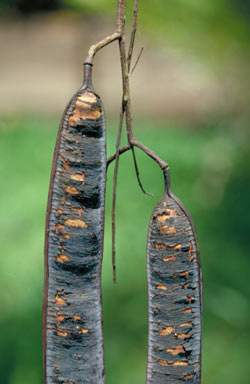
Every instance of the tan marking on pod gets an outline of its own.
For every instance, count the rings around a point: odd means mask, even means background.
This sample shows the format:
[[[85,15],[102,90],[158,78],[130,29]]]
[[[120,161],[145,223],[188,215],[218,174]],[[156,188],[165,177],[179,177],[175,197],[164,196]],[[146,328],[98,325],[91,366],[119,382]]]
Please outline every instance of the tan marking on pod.
[[[158,360],[158,364],[164,366],[187,366],[188,364],[188,362],[184,361],[176,361],[172,363],[168,363],[167,361],[163,360]]]
[[[90,104],[96,103],[97,99],[95,95],[92,99],[92,97],[90,93],[88,94],[83,94],[79,97],[77,98],[75,108],[73,113],[70,117],[68,121],[68,126],[77,126],[78,122],[81,120],[91,119],[94,120],[101,117],[101,111],[99,107],[98,108],[94,108],[92,109]]]
[[[81,220],[77,219],[76,220],[70,219],[68,219],[64,222],[69,226],[70,226],[78,228],[86,228],[88,227],[87,223]]]
[[[189,250],[188,251],[190,257],[192,253],[192,243],[190,240],[189,245]]]
[[[160,222],[164,222],[169,219],[175,217],[177,217],[178,216],[176,212],[176,209],[167,209],[165,213],[160,214],[157,216],[157,220]]]
[[[55,226],[55,231],[58,232],[59,232],[60,229],[64,229],[66,227],[64,225],[57,223]]]
[[[83,102],[91,103],[92,104],[97,102],[97,98],[95,94],[91,92],[85,92],[79,96],[79,100]]]
[[[87,329],[82,329],[77,332],[80,334],[86,334],[90,331]]]
[[[175,246],[171,245],[168,245],[163,243],[155,242],[154,241],[154,246],[159,249],[161,248],[164,249],[170,249],[168,248],[175,250],[180,250],[181,248],[181,244],[173,245]]]
[[[71,169],[67,161],[63,159],[64,163],[63,165],[64,169],[64,171],[69,170]]]
[[[182,311],[185,315],[186,314],[192,313],[192,309],[190,308],[186,309]]]
[[[82,320],[81,316],[77,315],[74,315],[72,319],[74,322],[77,321],[78,321]]]
[[[65,189],[65,193],[66,192],[73,195],[79,194],[80,192],[74,187],[67,186]]]
[[[83,211],[83,209],[81,208],[73,208],[74,211],[77,212],[77,213],[80,217]]]
[[[194,377],[194,374],[188,374],[190,375],[186,375],[184,376],[185,380],[188,380]]]
[[[189,302],[193,301],[195,298],[193,295],[191,296],[186,296],[186,300]]]
[[[165,262],[168,262],[172,260],[176,260],[176,256],[168,256],[170,257],[163,258],[164,263]]]
[[[83,172],[80,174],[72,174],[71,173],[70,178],[75,181],[79,181],[82,182],[83,185],[85,182],[85,173]]]
[[[159,227],[160,234],[173,234],[177,232],[176,228],[174,227],[170,227],[166,225],[162,226]]]
[[[181,250],[182,246],[179,242],[178,244],[174,246],[174,250]]]
[[[167,247],[167,245],[163,243],[154,242],[154,246],[158,249],[163,248],[161,249],[166,249]]]
[[[186,322],[179,325],[181,327],[193,327],[193,323],[191,322]]]
[[[67,305],[67,301],[65,300],[57,294],[56,294],[55,298],[56,302],[56,305],[60,306],[64,306]]]
[[[74,356],[76,360],[80,360],[80,358],[78,354],[75,354]]]
[[[176,338],[181,339],[186,339],[192,337],[190,336],[192,335],[183,333],[179,333],[175,335],[178,337]]]
[[[57,330],[57,335],[60,336],[65,337],[69,334],[65,331],[61,331]]]
[[[70,235],[65,233],[63,234],[64,233],[60,233],[60,236],[66,239],[69,239],[70,237]]]
[[[184,272],[180,272],[179,275],[182,277],[188,277],[189,275],[189,271],[182,271]]]
[[[157,287],[156,288],[160,290],[167,290],[167,287],[163,284],[159,284],[155,286]]]
[[[57,261],[63,264],[69,261],[70,261],[70,257],[67,255],[63,254],[59,254],[56,258]]]
[[[57,211],[58,214],[59,212],[60,216],[63,212],[62,210],[58,208]]]
[[[61,198],[63,201],[66,200],[66,196],[63,195]]]
[[[57,325],[60,325],[64,320],[65,319],[65,315],[61,314],[56,314],[56,319]]]
[[[185,353],[185,350],[183,346],[182,345],[178,345],[174,348],[169,348],[165,349],[166,351],[167,352],[174,356],[179,354],[181,353]]]
[[[175,330],[174,327],[170,326],[165,327],[167,328],[161,329],[159,330],[159,334],[162,336],[166,336],[171,334]]]

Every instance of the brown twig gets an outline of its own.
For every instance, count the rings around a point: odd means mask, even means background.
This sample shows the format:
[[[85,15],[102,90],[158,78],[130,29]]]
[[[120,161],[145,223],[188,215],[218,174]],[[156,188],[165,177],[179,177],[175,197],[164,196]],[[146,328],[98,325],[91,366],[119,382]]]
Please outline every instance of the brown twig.
[[[130,72],[132,58],[134,47],[135,38],[137,29],[137,25],[139,4],[139,0],[135,0],[134,7],[134,13],[132,30],[131,35],[129,48],[128,55],[127,59],[128,73]]]
[[[116,29],[115,33],[113,33],[97,43],[92,45],[89,49],[88,54],[85,60],[85,64],[88,64],[93,65],[94,56],[95,56],[97,52],[106,46],[115,41],[120,39],[122,35],[123,31],[123,26],[124,22],[123,21],[125,18],[125,12],[126,0],[118,0],[117,13]]]
[[[118,169],[119,161],[120,149],[121,135],[123,123],[124,115],[124,105],[122,102],[122,105],[120,115],[119,127],[118,131],[116,147],[115,160],[115,165],[113,179],[113,189],[112,210],[112,256],[113,278],[113,282],[116,283],[116,276],[115,251],[115,238],[116,222],[115,217],[116,209],[116,201],[117,181]]]
[[[131,71],[130,72],[131,76],[132,74],[136,68],[141,57],[144,50],[144,48],[142,47],[137,58],[135,63]]]
[[[167,163],[162,160],[148,148],[134,139],[132,124],[132,116],[130,92],[129,81],[129,74],[131,67],[132,58],[137,27],[139,0],[135,0],[134,5],[134,16],[129,48],[127,57],[126,53],[125,32],[125,16],[126,0],[118,0],[117,13],[116,32],[90,47],[85,63],[88,64],[93,65],[94,57],[98,51],[118,39],[119,43],[120,57],[122,73],[123,94],[121,111],[120,114],[120,120],[115,155],[107,161],[107,167],[115,158],[115,166],[113,180],[113,192],[112,215],[112,261],[114,282],[116,281],[115,264],[115,217],[116,195],[117,179],[119,159],[119,155],[129,149],[132,150],[137,179],[140,187],[143,192],[146,193],[142,185],[140,178],[139,171],[134,150],[134,146],[136,146],[142,150],[158,163],[163,170],[167,167]],[[128,147],[124,147],[121,151],[120,146],[121,134],[124,116],[125,113],[126,119],[126,125],[128,141]],[[142,53],[142,49],[132,71],[134,70],[139,60]]]
[[[115,160],[117,152],[116,152],[107,159],[107,169],[109,165]],[[125,146],[119,149],[119,155],[120,155],[131,149],[132,148],[128,145]]]

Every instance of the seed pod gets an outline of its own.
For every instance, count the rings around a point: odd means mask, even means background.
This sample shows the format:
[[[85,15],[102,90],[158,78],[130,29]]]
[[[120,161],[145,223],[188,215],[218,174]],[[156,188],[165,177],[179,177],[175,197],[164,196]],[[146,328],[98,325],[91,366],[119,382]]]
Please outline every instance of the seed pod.
[[[151,216],[148,234],[147,247],[148,304],[149,318],[148,356],[147,377],[147,384],[184,383],[201,383],[201,278],[200,259],[194,225],[189,213],[180,201],[175,197],[170,188],[169,169],[165,169],[164,173],[165,183],[165,192],[162,199],[156,206]]]
[[[97,384],[105,382],[104,370],[102,322],[101,283],[101,271],[103,247],[104,212],[105,185],[106,179],[106,138],[104,112],[100,98],[93,89],[91,83],[92,65],[85,65],[85,80],[83,85],[71,100],[65,111],[60,126],[54,156],[51,178],[47,212],[45,247],[44,315],[43,323],[44,343],[44,372],[46,384],[63,383],[93,383]]]

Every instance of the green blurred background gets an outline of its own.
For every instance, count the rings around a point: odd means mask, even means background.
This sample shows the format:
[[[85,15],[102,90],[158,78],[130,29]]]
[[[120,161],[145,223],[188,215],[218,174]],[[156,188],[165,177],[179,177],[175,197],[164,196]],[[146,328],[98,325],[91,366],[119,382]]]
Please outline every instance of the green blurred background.
[[[139,33],[136,48],[138,52],[143,42],[145,52],[131,80],[134,106],[134,128],[136,137],[170,163],[173,191],[190,210],[196,225],[201,254],[204,283],[203,350],[203,384],[248,384],[250,380],[249,347],[250,294],[249,275],[250,266],[249,249],[250,212],[249,207],[250,185],[249,162],[249,103],[250,1],[214,0],[207,2],[200,0],[145,0],[140,2]],[[0,194],[0,235],[1,241],[0,278],[1,305],[0,322],[0,382],[4,384],[38,384],[43,382],[41,333],[42,323],[43,251],[45,213],[51,164],[60,116],[68,100],[81,82],[81,67],[88,45],[114,29],[116,0],[38,0],[31,2],[27,0],[1,1],[0,80],[2,84],[0,114],[0,175],[2,180]],[[107,384],[145,383],[147,337],[146,235],[150,214],[163,193],[163,178],[157,166],[141,152],[136,151],[144,188],[154,194],[154,198],[143,195],[137,185],[130,153],[121,156],[118,181],[117,222],[117,286],[112,284],[111,251],[111,198],[113,165],[109,169],[107,185],[105,243],[103,275],[104,334]],[[111,58],[100,52],[96,62],[95,88],[100,91],[107,112],[108,154],[114,153],[121,92],[120,86],[118,54]],[[68,59],[73,40],[60,37],[69,24],[74,31],[72,39],[79,38],[71,54],[72,62]],[[56,53],[45,50],[52,38],[55,42]],[[132,1],[128,1],[128,24],[131,24]],[[53,34],[50,24],[62,26]],[[19,27],[26,37],[18,41]],[[113,78],[107,76],[114,70]]]

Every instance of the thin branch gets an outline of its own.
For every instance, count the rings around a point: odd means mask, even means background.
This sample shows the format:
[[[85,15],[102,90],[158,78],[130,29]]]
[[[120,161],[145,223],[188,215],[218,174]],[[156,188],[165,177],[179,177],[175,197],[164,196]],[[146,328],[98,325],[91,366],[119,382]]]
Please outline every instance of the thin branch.
[[[118,0],[117,12],[116,31],[99,42],[95,44],[92,45],[89,49],[88,54],[85,60],[85,64],[88,64],[93,65],[94,56],[95,56],[97,52],[111,43],[117,40],[119,40],[124,32],[125,9],[126,1],[127,0]]]
[[[138,12],[139,6],[139,0],[135,0],[134,7],[134,13],[132,30],[131,35],[129,48],[128,55],[127,59],[128,73],[130,72],[132,58],[134,47],[135,38],[137,29]]]
[[[131,149],[132,148],[128,145],[125,146],[119,149],[119,155],[120,155]],[[114,161],[116,157],[116,153],[118,152],[116,152],[107,159],[107,169],[108,167],[112,162],[113,161]]]
[[[168,163],[163,160],[151,150],[143,144],[138,141],[134,139],[132,139],[131,142],[132,146],[135,146],[139,148],[143,151],[157,163],[160,167],[163,170],[167,168],[168,168]]]
[[[116,223],[115,210],[116,206],[116,202],[117,180],[118,171],[119,159],[120,150],[121,134],[122,130],[124,115],[124,106],[122,102],[122,105],[120,115],[120,119],[118,133],[116,147],[115,161],[115,165],[113,179],[113,188],[112,209],[112,256],[113,278],[113,282],[116,283],[116,273],[115,254],[116,253],[115,246],[115,241]]]
[[[136,68],[139,61],[142,55],[144,48],[142,47],[140,51],[136,61],[131,71],[130,72],[131,76],[132,74]]]
[[[134,146],[131,147],[131,148],[133,156],[134,163],[136,174],[136,175],[140,188],[144,194],[145,194],[149,196],[153,197],[154,195],[148,192],[147,193],[143,186],[140,179],[139,170],[137,163],[136,157],[135,155]]]
[[[101,41],[95,44],[94,44],[89,48],[88,55],[85,60],[85,64],[93,64],[93,61],[94,57],[99,50],[100,50],[111,43],[119,39],[121,36],[119,32],[115,32],[115,33],[107,37]]]

